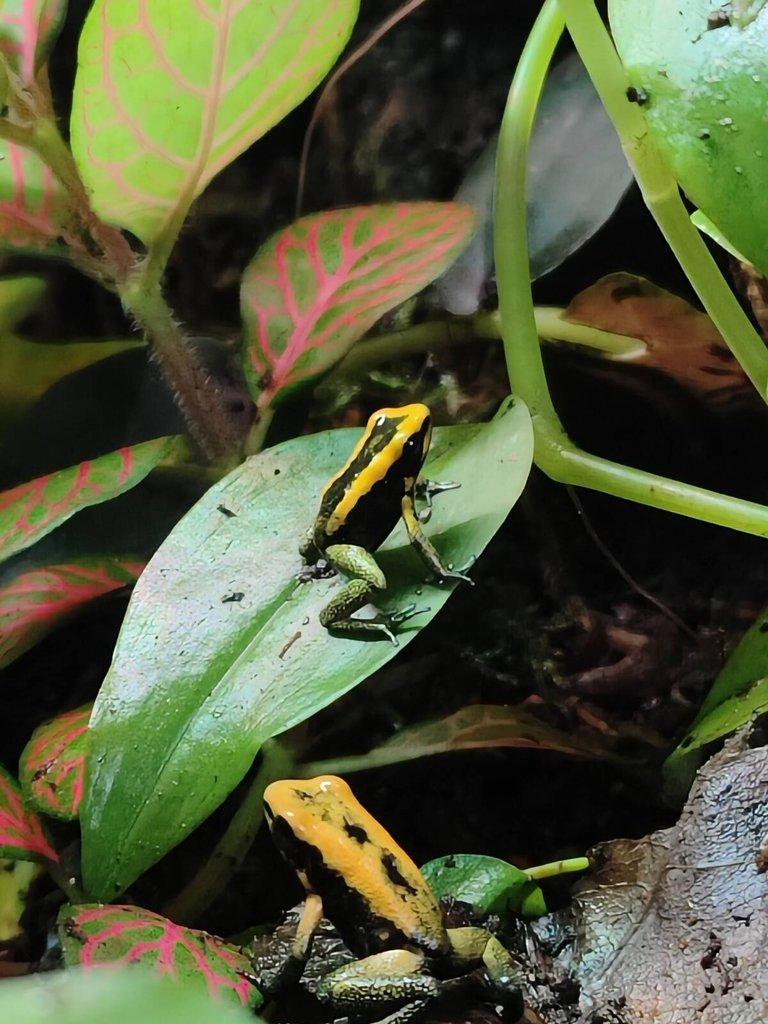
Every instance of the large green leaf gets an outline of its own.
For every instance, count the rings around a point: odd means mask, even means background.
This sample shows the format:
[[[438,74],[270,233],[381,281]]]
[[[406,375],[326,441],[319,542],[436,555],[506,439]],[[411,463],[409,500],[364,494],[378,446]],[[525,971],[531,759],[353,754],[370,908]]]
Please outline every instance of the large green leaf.
[[[295,439],[252,458],[211,489],[174,530],[147,567],[134,592],[109,672],[93,712],[88,791],[82,811],[84,876],[88,892],[97,899],[113,898],[201,822],[243,778],[262,742],[296,725],[359,683],[396,653],[391,643],[333,637],[318,623],[319,612],[341,584],[338,578],[298,584],[298,543],[314,517],[322,487],[347,457],[360,433],[345,429]],[[527,408],[516,400],[488,425],[438,429],[426,472],[434,478],[460,481],[461,489],[440,497],[428,530],[447,561],[460,564],[484,549],[524,487],[532,459],[532,429]],[[384,605],[398,608],[412,601],[432,608],[400,632],[403,645],[443,606],[453,588],[424,583],[424,571],[399,526],[383,548],[380,560],[390,584]]]
[[[63,972],[38,974],[30,978],[6,981],[0,986],[0,1020],[17,1024],[74,1024],[161,1024],[258,1024],[253,1015],[243,1009],[212,1000],[196,986],[154,977],[146,970],[135,968],[126,972],[105,971],[86,976],[85,972],[74,970]]]
[[[71,129],[74,154],[99,214],[151,243],[170,225],[177,231],[189,206],[214,176],[305,98],[333,64],[349,36],[357,14],[357,0],[153,0],[96,0],[87,18],[80,40]]]
[[[734,12],[734,5],[715,0],[688,0],[685,4],[665,0],[609,0],[609,11],[614,38],[634,87],[649,97],[643,109],[664,155],[688,196],[732,243],[764,273],[768,273],[768,191],[765,187],[768,153],[768,126],[765,119],[768,79],[768,7],[758,3],[751,12]]]

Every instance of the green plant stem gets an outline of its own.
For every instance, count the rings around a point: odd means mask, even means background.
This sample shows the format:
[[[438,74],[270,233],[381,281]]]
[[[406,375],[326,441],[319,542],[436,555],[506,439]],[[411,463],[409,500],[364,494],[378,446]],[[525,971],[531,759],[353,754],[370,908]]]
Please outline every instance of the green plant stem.
[[[555,877],[565,874],[572,873],[581,872],[589,869],[590,865],[589,859],[585,857],[578,857],[549,863],[525,869],[526,874],[532,879],[539,880]]]
[[[354,377],[385,364],[460,345],[489,340],[501,340],[501,326],[498,312],[476,313],[473,317],[426,322],[398,331],[380,335],[358,343],[338,365],[325,381],[339,377]],[[534,311],[537,332],[542,341],[562,342],[594,350],[614,359],[627,359],[647,353],[647,345],[640,339],[568,321],[562,318],[563,309],[556,307],[536,307]]]
[[[245,453],[248,457],[259,453],[263,450],[269,430],[275,414],[273,409],[268,407],[263,409],[257,409],[258,418],[250,430],[245,446]]]
[[[768,400],[768,350],[739,304],[738,300],[720,272],[699,232],[693,224],[682,201],[677,183],[660,154],[643,112],[638,104],[629,102],[627,92],[630,82],[607,30],[592,0],[557,0],[560,11],[565,15],[568,30],[618,134],[625,153],[648,207],[705,308],[731,350],[763,399]]]
[[[284,746],[274,740],[265,744],[262,750],[262,762],[229,825],[206,862],[188,884],[163,909],[163,914],[176,923],[193,925],[225,888],[230,879],[241,865],[264,820],[263,795],[266,788],[271,782],[294,774],[293,759]]]
[[[531,131],[549,64],[565,24],[559,1],[570,11],[570,0],[546,0],[526,45],[513,81],[501,127],[497,160],[497,186],[495,210],[495,243],[500,319],[509,375],[513,390],[527,403],[533,418],[536,464],[553,479],[569,484],[586,487],[654,507],[761,536],[768,536],[768,507],[733,498],[614,463],[578,449],[567,437],[551,400],[542,360],[531,293],[529,259],[525,241],[527,234],[526,178]],[[591,75],[593,71],[586,48],[582,55]]]

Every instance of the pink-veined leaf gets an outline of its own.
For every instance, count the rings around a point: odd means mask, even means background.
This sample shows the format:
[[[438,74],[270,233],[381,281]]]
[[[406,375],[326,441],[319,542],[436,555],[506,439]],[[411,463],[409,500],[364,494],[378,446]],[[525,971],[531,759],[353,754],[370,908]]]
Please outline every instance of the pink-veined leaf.
[[[59,564],[24,570],[0,587],[0,669],[6,667],[64,621],[98,598],[110,593],[133,585],[144,567],[144,563],[129,559],[107,556],[80,559],[66,564]]]
[[[46,838],[38,814],[25,805],[19,784],[7,771],[0,766],[0,858],[24,860],[43,860],[58,861],[59,857]]]
[[[82,509],[113,498],[129,490],[141,481],[170,453],[176,442],[176,437],[164,437],[119,450],[56,472],[0,493],[0,562],[31,545]]]
[[[28,804],[36,810],[53,817],[69,820],[76,819],[83,795],[87,732],[92,703],[60,715],[36,729],[21,755],[19,768],[21,787]]]
[[[60,238],[65,231],[68,217],[68,203],[65,193],[52,172],[34,152],[0,139],[0,247],[37,251],[58,250]]]
[[[126,966],[137,963],[166,975],[206,988],[211,996],[255,1008],[262,1002],[258,990],[237,972],[251,970],[247,957],[239,949],[208,933],[180,926],[157,914],[134,906],[85,904],[74,906],[64,906],[59,915],[59,929],[66,965],[87,970],[102,967]]]
[[[0,50],[13,70],[26,82],[33,81],[37,71],[46,58],[56,39],[66,13],[67,0],[2,0],[0,7]]]
[[[272,237],[258,252],[244,273],[241,294],[241,309],[247,335],[243,363],[251,392],[263,410],[288,390],[320,374],[336,363],[384,314],[425,287],[451,264],[470,240],[475,222],[470,207],[452,203],[419,202],[351,208],[306,216]]]
[[[525,706],[469,705],[442,719],[420,723],[402,731],[365,754],[333,761],[333,772],[343,773],[400,763],[418,758],[473,749],[512,748],[532,748],[583,757],[615,759],[615,755],[593,735],[580,736],[548,723]],[[320,762],[306,767],[309,774],[317,774],[332,769]]]
[[[358,0],[153,0],[96,0],[88,15],[80,40],[72,119],[72,148],[95,208],[104,219],[130,229],[148,245],[165,233],[172,242],[190,205],[212,178],[302,101],[325,75],[346,43],[357,15]]]

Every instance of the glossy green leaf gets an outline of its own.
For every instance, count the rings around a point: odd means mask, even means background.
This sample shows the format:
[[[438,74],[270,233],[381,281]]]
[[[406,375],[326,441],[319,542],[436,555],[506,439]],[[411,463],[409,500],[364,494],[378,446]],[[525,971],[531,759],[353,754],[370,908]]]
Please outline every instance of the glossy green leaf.
[[[99,558],[84,558],[65,563],[22,570],[4,579],[0,576],[0,669],[10,664],[63,622],[81,611],[98,598],[133,585],[143,567],[143,563],[128,559],[107,556]]]
[[[684,739],[666,761],[665,768],[670,793],[684,795],[703,756],[702,749],[708,744],[729,734],[749,722],[752,717],[768,709],[768,609],[765,609],[732,652],[702,704]]]
[[[357,14],[358,0],[167,0],[96,0],[88,15],[80,41],[71,128],[74,155],[93,198],[94,208],[104,219],[129,229],[149,244],[165,231],[174,237],[190,205],[214,176],[302,101],[325,75],[346,43]]]
[[[339,361],[382,315],[418,292],[450,265],[468,243],[475,223],[471,208],[459,204],[422,202],[358,207],[306,216],[271,238],[257,254],[242,276],[241,309],[246,331],[244,366],[252,396],[264,409],[296,386],[321,374]]]
[[[35,252],[64,252],[59,240],[65,231],[68,217],[68,203],[65,193],[52,172],[35,153],[0,138],[0,248],[27,250]]]
[[[40,65],[44,62],[60,30],[67,8],[67,0],[3,0],[0,4],[0,50],[13,70],[26,82],[32,82]]]
[[[634,87],[648,95],[644,110],[664,156],[688,196],[740,252],[764,273],[768,273],[768,191],[765,186],[768,157],[768,127],[765,116],[768,81],[768,9],[761,4],[752,11],[733,12],[732,5],[706,0],[690,0],[682,5],[665,0],[609,0],[609,11],[614,38]],[[711,17],[721,13],[727,16],[721,19]]]
[[[527,912],[527,916],[539,916],[547,911],[541,888],[525,872],[502,860],[484,855],[464,854],[453,854],[432,860],[424,865],[421,870],[435,893],[442,899],[452,898],[469,904],[482,914],[496,914],[506,921],[512,914]]]
[[[342,695],[395,655],[391,643],[333,637],[319,624],[319,613],[340,585],[339,577],[300,584],[298,545],[315,514],[322,488],[349,455],[360,431],[342,430],[296,438],[249,460],[209,491],[168,537],[143,574],[132,597],[111,668],[97,700],[93,718],[88,790],[82,815],[84,876],[88,892],[97,899],[113,898],[209,815],[245,774],[263,742],[301,722]],[[439,497],[427,529],[446,561],[461,564],[484,549],[523,489],[533,457],[530,413],[517,400],[487,425],[437,429],[426,471],[433,478],[460,481],[462,488]],[[424,570],[399,526],[381,550],[380,561],[390,583],[383,606],[400,607],[413,601],[432,610],[408,622],[399,637],[402,647],[438,612],[454,588],[424,583]]]
[[[60,715],[36,729],[21,755],[19,769],[22,791],[29,806],[42,813],[65,820],[76,820],[83,797],[87,732],[92,706],[89,704]]]
[[[174,983],[166,978],[157,978],[145,970],[136,968],[126,972],[98,972],[90,975],[78,970],[37,974],[32,977],[16,980],[4,980],[0,988],[0,1020],[15,1024],[101,1024],[244,1024],[258,1024],[249,1011],[214,1001],[197,986]]]
[[[139,964],[163,975],[186,983],[188,987],[202,989],[214,1000],[255,1008],[261,1003],[260,992],[238,972],[251,970],[249,960],[239,949],[208,933],[180,926],[155,913],[133,906],[91,904],[74,906],[66,905],[60,910],[58,925],[65,962],[68,967],[79,966],[89,971],[95,968],[135,965]]]
[[[56,472],[0,493],[0,562],[31,545],[84,508],[106,501],[131,489],[172,452],[177,438],[166,437],[125,448]]]
[[[26,860],[43,860],[58,861],[59,857],[46,838],[38,814],[25,804],[19,783],[0,765],[0,858]]]

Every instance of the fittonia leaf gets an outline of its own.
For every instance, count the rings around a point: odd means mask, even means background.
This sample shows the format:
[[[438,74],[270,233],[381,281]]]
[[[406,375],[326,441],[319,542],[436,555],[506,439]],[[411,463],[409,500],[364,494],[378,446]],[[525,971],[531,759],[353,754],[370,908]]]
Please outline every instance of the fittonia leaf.
[[[292,389],[332,367],[382,315],[422,289],[455,259],[472,235],[474,219],[469,207],[458,204],[424,202],[360,207],[306,216],[268,240],[244,273],[240,304],[247,333],[244,364],[252,395],[264,409]]]
[[[302,101],[325,75],[346,43],[357,15],[357,0],[159,0],[96,0],[88,15],[80,40],[71,127],[73,151],[97,211],[104,219],[129,229],[149,245],[162,234],[175,237],[190,205],[214,176]]]

